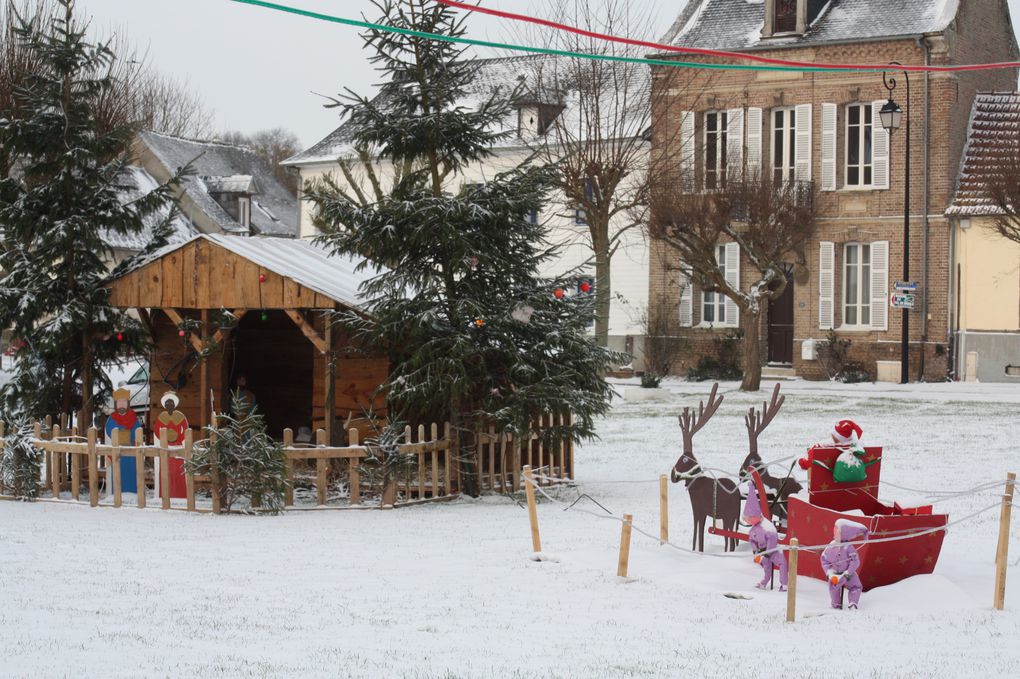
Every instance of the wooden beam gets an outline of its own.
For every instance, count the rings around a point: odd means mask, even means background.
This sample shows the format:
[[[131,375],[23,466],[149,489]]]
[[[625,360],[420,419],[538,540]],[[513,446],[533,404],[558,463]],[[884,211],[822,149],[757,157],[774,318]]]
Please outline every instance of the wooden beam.
[[[184,325],[184,320],[176,310],[169,308],[164,308],[163,311],[177,327]],[[201,354],[204,349],[203,343],[200,338],[196,337],[193,333],[188,332],[187,335],[195,351]]]
[[[233,328],[220,328],[212,335],[212,342],[218,344],[222,343],[229,335]],[[238,322],[245,316],[248,310],[246,309],[236,309],[231,312]]]
[[[138,307],[136,311],[143,326],[151,338],[155,335],[150,314],[146,308]]]
[[[299,311],[293,310],[285,310],[285,312],[298,327],[306,337],[310,340],[320,353],[327,354],[328,350],[328,346],[326,342],[307,321]]]
[[[328,438],[327,445],[335,443],[336,425],[336,371],[335,332],[333,328],[332,315],[328,313],[323,315],[324,323],[325,345],[328,350],[325,354],[325,366],[326,370],[325,381],[325,399],[324,404],[325,424]]]
[[[208,397],[209,391],[209,355],[200,356],[199,372],[200,370],[200,408],[198,422],[200,432],[204,432],[207,422],[207,414],[209,411]],[[203,335],[209,332],[209,311],[204,309],[201,312],[201,319]]]

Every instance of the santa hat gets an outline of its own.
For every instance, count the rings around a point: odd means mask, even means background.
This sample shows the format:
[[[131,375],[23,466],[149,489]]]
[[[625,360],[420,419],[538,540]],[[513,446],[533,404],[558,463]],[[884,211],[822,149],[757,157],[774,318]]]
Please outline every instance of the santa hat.
[[[743,515],[746,524],[747,519],[762,517],[761,505],[758,496],[756,485],[752,480],[748,482],[747,496],[743,511]]]
[[[832,433],[833,438],[837,443],[848,444],[857,444],[863,433],[861,428],[854,422],[848,419],[844,419],[839,421],[833,428]]]
[[[131,394],[130,390],[125,383],[121,383],[112,393],[112,395],[114,402],[121,400],[125,400],[130,402]]]
[[[165,408],[167,408],[167,402],[172,399],[175,405],[179,405],[180,401],[179,397],[175,392],[171,390],[163,394],[160,400],[161,405]]]

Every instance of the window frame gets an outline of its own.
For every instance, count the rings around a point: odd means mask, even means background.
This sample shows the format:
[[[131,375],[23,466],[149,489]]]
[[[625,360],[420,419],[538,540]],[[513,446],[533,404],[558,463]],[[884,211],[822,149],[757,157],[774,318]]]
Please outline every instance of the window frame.
[[[873,104],[866,102],[856,102],[845,105],[844,110],[844,188],[851,190],[870,190],[875,187],[874,158],[874,141],[875,131],[873,121]],[[857,152],[860,163],[851,166],[851,126],[861,129],[856,140]],[[858,109],[860,113],[860,122],[852,125],[850,113],[852,109]],[[851,182],[851,169],[858,169],[858,182]],[[864,181],[868,173],[870,173],[870,181]],[[870,129],[870,144],[866,133]]]
[[[728,133],[729,121],[728,110],[712,110],[705,112],[703,122],[703,147],[702,158],[704,171],[703,184],[706,191],[712,191],[719,190],[725,187],[727,180],[728,160]],[[709,151],[711,147],[714,151],[714,163],[710,167],[709,160]],[[715,126],[714,130],[710,133],[709,128],[709,119],[714,116]],[[710,134],[714,135],[714,143],[710,145],[709,138]],[[714,180],[714,185],[710,185],[709,179],[710,173]]]
[[[872,303],[871,274],[872,266],[871,243],[863,242],[849,242],[842,245],[841,282],[842,296],[840,301],[842,329],[857,330],[871,330],[873,321],[872,310]],[[857,260],[852,266],[857,269],[857,276],[855,293],[856,301],[852,306],[855,313],[855,323],[848,323],[848,311],[851,307],[849,300],[850,254],[851,250],[856,250]],[[862,320],[867,312],[867,322]],[[864,255],[866,251],[867,256],[866,261]]]
[[[771,157],[770,168],[773,181],[778,183],[779,181],[786,182],[796,181],[796,153],[797,149],[796,106],[789,107],[778,107],[770,110],[770,137]],[[778,113],[784,113],[785,122],[784,126],[777,129],[776,118]],[[783,131],[784,141],[781,147],[777,143],[777,133],[779,129]],[[789,157],[779,159],[782,164],[777,168],[777,149],[780,156],[787,153]],[[778,171],[780,175],[780,179],[775,178]],[[789,139],[784,139],[788,133]]]
[[[702,290],[701,311],[701,324],[707,326],[725,326],[727,322],[726,313],[726,296],[720,292],[709,292]],[[724,279],[726,276],[726,244],[716,244],[715,249],[717,266]],[[706,311],[709,307],[713,309],[713,319],[708,321]]]

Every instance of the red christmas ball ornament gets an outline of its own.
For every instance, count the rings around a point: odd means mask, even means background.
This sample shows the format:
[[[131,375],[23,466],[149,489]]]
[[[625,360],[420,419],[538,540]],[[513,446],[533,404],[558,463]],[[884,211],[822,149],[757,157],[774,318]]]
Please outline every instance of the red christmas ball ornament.
[[[476,319],[475,321],[475,325],[480,328],[485,326],[485,321],[482,319]]]
[[[259,282],[261,283],[265,283],[267,279],[265,274],[260,274],[259,277]]]
[[[118,333],[116,337],[118,341],[122,341],[124,340],[124,336],[123,333]]]
[[[180,329],[178,333],[179,337],[183,337],[182,338],[186,336],[186,332],[184,329]]]
[[[557,288],[554,292],[554,296],[558,299],[563,299],[563,298],[565,294],[564,290],[561,288]]]
[[[579,287],[581,292],[588,294],[591,290],[591,285],[588,281],[583,281]]]

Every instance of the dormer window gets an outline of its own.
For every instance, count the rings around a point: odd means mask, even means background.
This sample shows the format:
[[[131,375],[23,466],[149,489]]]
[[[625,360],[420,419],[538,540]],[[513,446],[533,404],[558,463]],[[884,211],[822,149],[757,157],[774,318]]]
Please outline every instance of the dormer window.
[[[240,196],[238,199],[238,221],[242,227],[249,229],[251,225],[251,196]]]
[[[774,33],[792,33],[797,32],[797,20],[798,0],[774,0]]]

